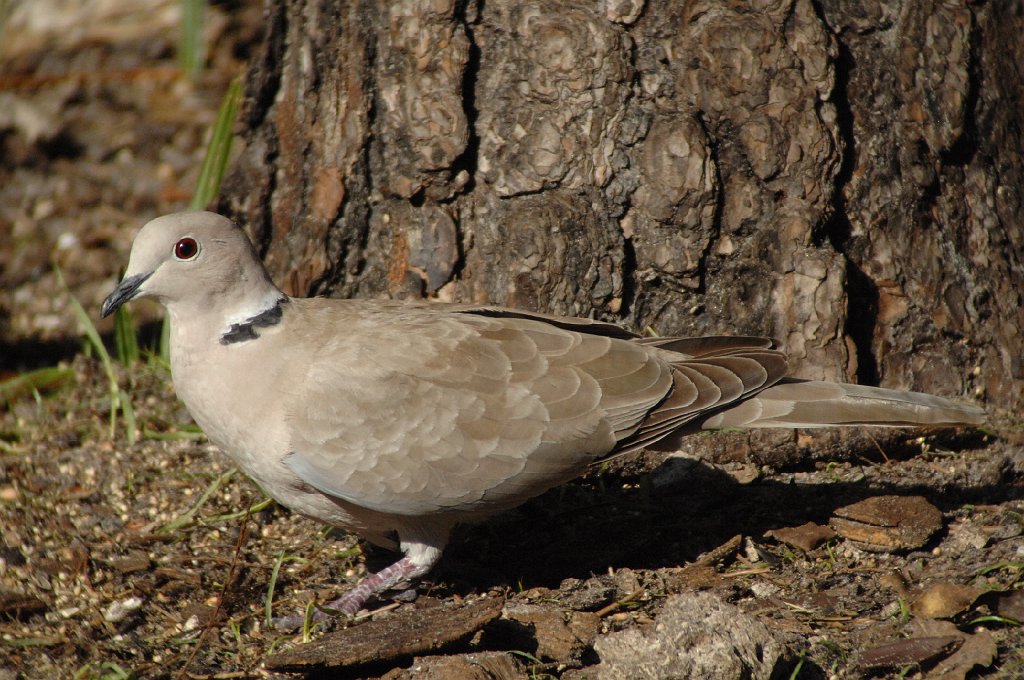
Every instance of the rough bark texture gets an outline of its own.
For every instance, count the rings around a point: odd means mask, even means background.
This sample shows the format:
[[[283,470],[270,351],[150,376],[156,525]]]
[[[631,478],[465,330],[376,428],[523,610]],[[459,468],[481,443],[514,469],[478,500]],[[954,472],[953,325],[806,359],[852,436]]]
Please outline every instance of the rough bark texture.
[[[249,75],[242,130],[247,146],[219,206],[251,228],[277,281],[294,294],[350,296],[428,296],[606,318],[665,334],[739,333],[771,335],[782,342],[801,376],[838,378],[952,395],[983,396],[994,409],[1019,410],[1024,403],[1024,323],[1021,213],[1024,89],[1024,10],[1021,2],[837,0],[526,2],[270,0],[266,12],[267,36]]]

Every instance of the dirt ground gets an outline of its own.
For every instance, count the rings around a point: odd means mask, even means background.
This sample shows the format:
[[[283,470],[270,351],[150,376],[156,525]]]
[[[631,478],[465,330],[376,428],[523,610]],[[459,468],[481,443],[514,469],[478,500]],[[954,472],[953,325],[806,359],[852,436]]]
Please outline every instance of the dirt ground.
[[[333,622],[305,646],[302,632],[285,633],[267,625],[267,593],[275,618],[337,596],[367,569],[381,566],[389,557],[275,505],[195,431],[158,358],[115,367],[118,385],[130,394],[140,439],[130,444],[123,417],[111,428],[111,390],[100,360],[87,353],[70,302],[71,294],[94,315],[126,262],[132,233],[148,218],[186,206],[219,100],[259,35],[258,3],[223,3],[213,9],[206,25],[211,67],[194,83],[176,68],[177,0],[39,2],[7,19],[0,49],[0,380],[4,386],[0,431],[0,678],[121,678],[371,677],[502,678],[667,677],[832,678],[861,677],[1024,678],[1024,454],[1020,424],[999,419],[985,432],[909,433],[900,441],[770,468],[743,456],[715,460],[645,455],[616,461],[489,522],[461,529],[413,602],[377,602],[354,622]],[[66,369],[48,385],[15,391],[9,381],[30,369],[57,365]],[[137,309],[142,322],[157,318],[153,306]],[[71,291],[62,289],[52,265],[59,265]]]

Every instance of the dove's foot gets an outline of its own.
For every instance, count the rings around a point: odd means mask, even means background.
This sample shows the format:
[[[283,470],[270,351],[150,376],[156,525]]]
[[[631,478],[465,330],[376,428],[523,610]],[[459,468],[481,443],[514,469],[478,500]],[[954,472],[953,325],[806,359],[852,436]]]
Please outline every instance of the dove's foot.
[[[354,587],[339,598],[313,611],[312,623],[316,624],[325,621],[335,612],[351,617],[357,613],[372,596],[391,589],[404,582],[417,578],[424,570],[413,563],[409,556],[403,558],[383,569],[364,578]],[[305,615],[301,613],[275,619],[274,625],[278,630],[291,631],[300,628],[305,622]]]

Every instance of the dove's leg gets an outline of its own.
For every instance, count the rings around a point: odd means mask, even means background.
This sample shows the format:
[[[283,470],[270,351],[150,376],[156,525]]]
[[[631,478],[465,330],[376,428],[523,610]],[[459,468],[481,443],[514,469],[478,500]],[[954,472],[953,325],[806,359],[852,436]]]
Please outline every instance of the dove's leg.
[[[415,581],[430,571],[440,557],[442,552],[439,548],[418,543],[407,543],[403,541],[401,546],[406,555],[394,563],[377,572],[364,577],[358,584],[339,598],[325,605],[325,608],[339,611],[348,616],[353,616],[359,611],[370,597],[389,590],[402,583]],[[294,630],[303,624],[304,616],[300,614],[276,619],[275,626],[282,630]],[[313,622],[319,622],[327,619],[329,615],[317,609],[313,616]]]
[[[326,608],[337,610],[349,616],[354,616],[371,596],[390,590],[402,582],[412,581],[425,574],[428,570],[421,570],[406,556],[387,567],[362,579],[358,584],[339,598],[326,605]]]

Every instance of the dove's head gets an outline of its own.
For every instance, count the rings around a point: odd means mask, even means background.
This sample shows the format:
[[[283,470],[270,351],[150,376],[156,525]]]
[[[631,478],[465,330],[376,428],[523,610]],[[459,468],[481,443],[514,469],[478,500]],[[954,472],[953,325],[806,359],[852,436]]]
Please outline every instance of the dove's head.
[[[101,313],[104,318],[130,300],[143,297],[154,297],[171,310],[175,307],[198,310],[213,307],[237,308],[260,304],[263,299],[281,295],[273,285],[248,238],[242,230],[225,217],[210,212],[188,211],[163,216],[146,223],[138,233],[133,243],[127,269],[121,282],[102,304]]]

